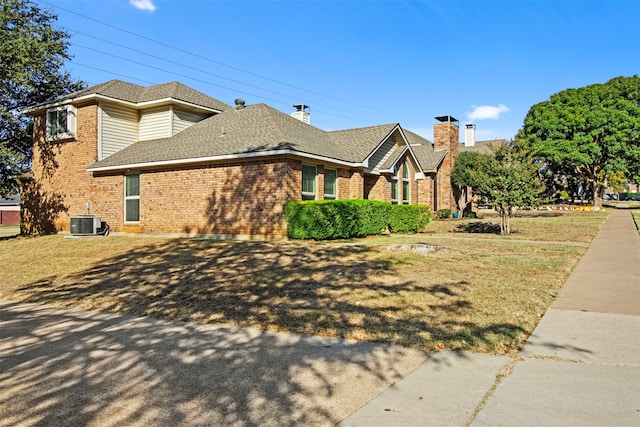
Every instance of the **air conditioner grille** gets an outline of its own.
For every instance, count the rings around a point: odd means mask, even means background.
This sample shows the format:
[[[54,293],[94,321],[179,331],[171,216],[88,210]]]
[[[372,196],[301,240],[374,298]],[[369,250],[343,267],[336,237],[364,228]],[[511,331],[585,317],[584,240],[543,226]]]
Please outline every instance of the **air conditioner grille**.
[[[73,235],[95,235],[100,227],[101,221],[99,216],[89,215],[81,215],[77,216],[72,216],[70,224],[70,233]]]

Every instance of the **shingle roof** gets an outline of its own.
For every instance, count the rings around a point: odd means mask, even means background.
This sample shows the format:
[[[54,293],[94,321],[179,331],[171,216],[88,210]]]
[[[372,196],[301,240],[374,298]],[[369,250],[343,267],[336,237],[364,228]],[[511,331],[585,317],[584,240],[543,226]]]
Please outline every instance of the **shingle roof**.
[[[328,132],[335,144],[336,154],[346,159],[353,159],[350,161],[362,161],[369,156],[376,147],[376,144],[380,142],[391,133],[391,131],[399,125],[397,123],[391,124]]]
[[[448,150],[435,150],[429,145],[415,145],[411,147],[423,170],[427,172],[436,170],[444,158]]]
[[[465,146],[464,143],[460,143],[459,150],[462,151],[471,151],[485,153],[491,153],[501,146],[507,143],[506,139],[493,139],[495,140],[476,141],[473,146]]]
[[[432,142],[408,130],[404,130],[405,135],[410,144],[412,150],[416,156],[424,172],[425,171],[435,171],[446,155],[447,150],[434,150]]]
[[[0,197],[0,206],[12,206],[19,205],[20,203],[20,196],[19,194],[17,195],[11,195],[7,197]]]
[[[195,105],[219,111],[224,111],[233,107],[182,84],[178,82],[173,82],[147,87],[137,85],[119,80],[112,80],[107,82],[88,88],[68,94],[56,100],[56,103],[67,101],[94,95],[98,95],[135,104],[165,99],[169,98]],[[50,102],[37,105],[26,110],[35,111],[53,104]]]
[[[264,104],[256,104],[239,110],[233,109],[228,110],[199,122],[172,137],[138,142],[92,165],[89,169],[93,169],[117,166],[221,157],[247,155],[286,150],[326,157],[337,161],[358,162],[364,159],[345,158],[341,157],[341,147],[326,132],[287,115]]]
[[[398,123],[338,131],[327,132],[305,123],[264,104],[256,104],[240,109],[228,109],[195,124],[171,137],[137,142],[122,150],[90,166],[89,170],[116,168],[127,166],[179,162],[184,163],[207,159],[243,157],[284,151],[321,157],[341,163],[361,164],[389,134],[399,127]],[[425,139],[409,131],[403,131],[411,144],[424,144],[412,148],[424,170],[432,170],[436,168],[444,156],[444,152],[434,152],[431,143]],[[392,154],[389,161],[395,161],[398,155]]]

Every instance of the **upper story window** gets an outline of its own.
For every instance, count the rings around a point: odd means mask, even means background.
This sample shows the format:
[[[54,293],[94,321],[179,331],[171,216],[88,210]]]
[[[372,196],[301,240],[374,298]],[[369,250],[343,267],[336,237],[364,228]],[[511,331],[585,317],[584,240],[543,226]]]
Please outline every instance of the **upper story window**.
[[[315,200],[316,196],[316,178],[317,170],[316,166],[306,165],[302,165],[302,200]]]
[[[67,105],[47,110],[46,117],[47,140],[53,140],[66,139],[75,137],[76,127],[76,111],[74,107],[70,105]]]
[[[337,184],[336,186],[337,178],[337,170],[333,169],[324,169],[324,199],[333,200],[337,198]]]

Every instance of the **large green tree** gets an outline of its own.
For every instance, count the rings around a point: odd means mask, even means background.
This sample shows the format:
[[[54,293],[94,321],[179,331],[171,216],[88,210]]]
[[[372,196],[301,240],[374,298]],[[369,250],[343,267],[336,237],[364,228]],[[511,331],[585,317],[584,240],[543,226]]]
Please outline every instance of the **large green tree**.
[[[595,84],[575,89],[567,89],[553,95],[548,100],[535,105],[529,110],[518,137],[527,141],[529,146],[543,161],[552,173],[569,175],[569,178],[576,178],[587,185],[593,195],[594,205],[601,206],[602,197],[611,177],[615,174],[623,174],[637,182],[640,177],[640,79],[637,75],[632,77],[617,77],[603,84]]]
[[[82,88],[83,84],[72,79],[70,75],[64,68],[65,61],[69,59],[67,39],[71,36],[64,31],[53,27],[57,18],[51,11],[42,9],[35,3],[29,0],[0,0],[0,197],[17,192],[18,188],[18,178],[28,167],[31,159],[32,137],[32,120],[19,113],[23,108],[51,100],[63,94]]]
[[[540,180],[538,174],[539,164],[520,140],[500,147],[492,153],[464,152],[458,155],[452,174],[453,183],[459,187],[471,187],[474,194],[485,199],[488,205],[494,208],[501,218],[501,233],[507,235],[511,233],[511,218],[518,209],[537,206],[543,202],[544,186]]]

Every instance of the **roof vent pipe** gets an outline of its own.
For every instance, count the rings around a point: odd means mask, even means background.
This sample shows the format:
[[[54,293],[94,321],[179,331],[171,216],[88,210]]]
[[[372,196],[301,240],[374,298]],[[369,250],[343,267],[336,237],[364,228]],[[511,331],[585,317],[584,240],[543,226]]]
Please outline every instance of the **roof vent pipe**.
[[[245,107],[245,100],[240,98],[239,98],[235,100],[236,109],[239,110],[244,109]]]

